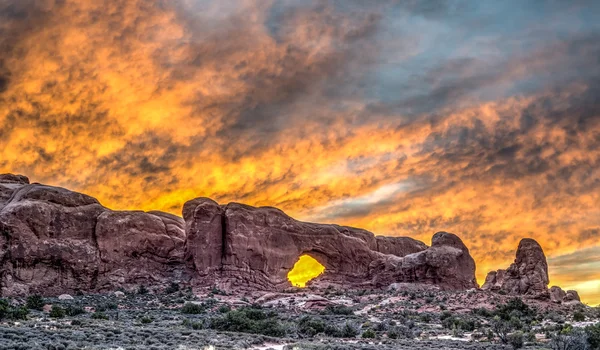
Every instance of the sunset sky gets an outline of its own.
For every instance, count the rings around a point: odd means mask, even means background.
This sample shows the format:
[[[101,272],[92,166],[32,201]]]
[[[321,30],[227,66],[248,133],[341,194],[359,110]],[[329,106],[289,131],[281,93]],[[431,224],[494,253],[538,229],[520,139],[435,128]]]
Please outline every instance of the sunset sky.
[[[477,261],[477,274],[480,284],[489,270],[509,267],[521,237],[538,239],[548,256],[551,284],[579,290],[584,302],[600,304],[600,20],[600,1],[510,1],[272,0],[0,0],[0,172],[22,173],[37,181],[88,193],[113,209],[158,209],[180,214],[183,202],[202,195],[224,203],[232,201],[279,207],[297,219],[362,227],[381,235],[410,236],[429,244],[434,232],[445,230],[460,235]]]

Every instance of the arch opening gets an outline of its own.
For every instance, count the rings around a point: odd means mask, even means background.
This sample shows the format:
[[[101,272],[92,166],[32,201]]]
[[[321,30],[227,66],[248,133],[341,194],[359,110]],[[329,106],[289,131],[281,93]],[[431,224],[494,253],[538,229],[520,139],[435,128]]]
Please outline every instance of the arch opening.
[[[293,286],[302,288],[306,287],[306,283],[318,277],[325,271],[325,267],[318,261],[309,255],[305,254],[300,256],[298,260],[294,265],[287,275],[288,279]]]

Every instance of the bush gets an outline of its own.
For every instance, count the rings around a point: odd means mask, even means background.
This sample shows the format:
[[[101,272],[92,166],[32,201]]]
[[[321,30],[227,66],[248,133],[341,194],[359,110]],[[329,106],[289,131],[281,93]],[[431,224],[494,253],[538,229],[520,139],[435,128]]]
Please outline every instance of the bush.
[[[592,349],[600,349],[600,323],[596,323],[595,325],[591,325],[586,327],[585,330],[585,334],[587,337],[587,341],[591,348]]]
[[[74,306],[70,305],[66,307],[65,310],[66,315],[71,317],[86,313],[84,312],[86,311],[82,308],[77,306]]]
[[[202,322],[194,322],[187,319],[185,320],[184,320],[182,324],[186,327],[191,328],[195,330],[199,330],[204,328]]]
[[[64,318],[66,314],[65,309],[57,305],[53,305],[49,315],[52,318]]]
[[[511,334],[507,336],[508,344],[510,345],[515,349],[519,349],[523,347],[524,343],[524,338],[523,333],[519,331]]]
[[[26,307],[31,310],[42,310],[43,306],[45,305],[45,301],[43,297],[40,295],[35,294],[37,295],[32,295],[27,297],[26,303]]]
[[[4,319],[17,320],[23,320],[27,319],[27,316],[29,312],[28,308],[22,306],[20,307],[12,306],[8,301],[4,299],[0,299],[0,321]]]
[[[344,305],[329,305],[324,309],[324,313],[328,314],[341,315],[353,315],[354,312],[353,309]]]
[[[276,337],[281,337],[285,335],[286,331],[280,323],[276,313],[272,312],[267,313],[260,309],[249,307],[230,311],[223,315],[210,319],[210,328],[215,330],[261,334]]]
[[[368,329],[362,333],[362,338],[364,338],[371,339],[376,337],[376,333],[372,330],[370,329]]]
[[[582,322],[586,320],[585,314],[580,311],[575,311],[573,315],[573,320],[576,322]]]
[[[172,294],[178,292],[180,289],[179,283],[171,282],[169,286],[165,290],[165,294]]]
[[[205,310],[205,306],[189,302],[185,303],[181,309],[182,314],[200,314],[204,312]]]
[[[312,318],[308,316],[304,316],[306,317],[301,318],[298,324],[298,334],[307,337],[312,337],[317,334],[325,332],[326,326],[324,320]]]
[[[138,288],[137,294],[141,295],[145,295],[149,293],[149,291],[145,285],[140,285]]]
[[[345,338],[354,338],[358,335],[359,331],[357,327],[353,324],[349,322],[346,322],[341,332],[341,336]]]
[[[102,312],[95,311],[91,316],[92,319],[96,319],[107,320],[110,318]]]
[[[231,309],[228,305],[221,305],[218,309],[217,311],[220,313],[226,313],[232,310]]]
[[[148,324],[153,322],[153,319],[151,317],[145,316],[141,318],[140,321],[143,324]]]
[[[599,349],[596,347],[588,347],[589,340],[587,336],[585,331],[580,329],[574,329],[570,326],[567,326],[559,332],[551,337],[550,345],[553,350],[576,350]]]

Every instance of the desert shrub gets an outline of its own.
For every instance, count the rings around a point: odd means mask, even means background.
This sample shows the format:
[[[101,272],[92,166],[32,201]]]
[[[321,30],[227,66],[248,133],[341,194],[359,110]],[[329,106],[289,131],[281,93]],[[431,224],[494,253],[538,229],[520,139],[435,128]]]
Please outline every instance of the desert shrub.
[[[589,347],[588,344],[589,340],[587,336],[585,331],[580,329],[574,329],[570,326],[566,326],[561,330],[551,336],[550,346],[554,350],[579,350],[596,349],[593,347]]]
[[[138,287],[137,294],[141,295],[145,295],[149,293],[149,292],[148,288],[144,285],[141,285]]]
[[[584,313],[580,311],[575,311],[573,315],[573,320],[576,322],[581,322],[585,321],[585,317],[586,318]]]
[[[148,316],[145,316],[141,318],[140,321],[143,324],[148,324],[153,322],[153,318],[152,318]]]
[[[317,334],[325,332],[326,325],[324,321],[320,319],[307,316],[302,317],[298,323],[298,334],[307,337],[312,337]]]
[[[195,330],[199,330],[204,328],[204,326],[202,322],[196,322],[186,319],[185,319],[182,324],[186,327],[191,328]]]
[[[489,318],[493,316],[493,313],[489,310],[485,308],[475,308],[477,309],[473,309],[472,312],[475,315],[477,315],[482,317]]]
[[[537,316],[537,312],[526,304],[519,298],[513,298],[505,304],[501,305],[497,305],[496,309],[494,314],[507,321],[514,317],[519,318],[533,319]]]
[[[368,329],[362,333],[361,337],[364,338],[371,339],[376,337],[376,333],[371,329]]]
[[[449,329],[455,329],[463,331],[473,331],[475,328],[475,320],[468,318],[464,318],[454,316],[450,317],[442,318],[442,327]]]
[[[232,310],[231,309],[228,305],[222,305],[216,310],[220,313],[226,313]]]
[[[65,309],[57,305],[53,305],[49,315],[52,318],[64,318],[66,314]]]
[[[325,315],[326,314],[343,315],[351,315],[354,313],[353,309],[344,305],[328,305],[324,310]]]
[[[65,309],[65,311],[66,315],[71,317],[86,313],[84,312],[86,311],[82,308],[78,306],[68,305]]]
[[[0,321],[4,319],[15,320],[25,320],[30,310],[26,307],[20,306],[12,306],[8,301],[4,299],[0,299]]]
[[[587,341],[591,349],[600,349],[600,323],[596,323],[595,325],[591,325],[586,327],[585,330],[585,334],[587,338]]]
[[[109,319],[107,315],[102,312],[96,311],[91,316],[92,319],[96,319],[107,320]]]
[[[508,335],[507,338],[508,344],[512,346],[514,350],[515,349],[519,349],[523,347],[524,343],[524,338],[523,333],[519,331]]]
[[[210,320],[210,328],[215,330],[239,332],[268,335],[267,336],[281,337],[285,335],[286,331],[279,321],[277,313],[273,312],[265,312],[264,310],[251,307],[228,311],[226,314],[215,317]]]
[[[491,329],[496,336],[500,339],[502,343],[507,344],[508,342],[508,334],[512,331],[512,327],[511,327],[509,322],[503,319],[499,316],[495,316],[491,323]]]
[[[95,311],[102,312],[109,310],[114,310],[118,309],[118,304],[114,302],[105,302],[107,303],[102,303],[95,306]]]
[[[181,309],[182,314],[200,314],[204,312],[205,311],[205,307],[204,305],[187,302],[189,303],[185,303]]]
[[[45,301],[43,297],[40,295],[35,294],[37,295],[32,295],[27,297],[26,302],[26,307],[31,310],[42,310],[43,306],[45,305]]]
[[[341,331],[341,336],[344,338],[352,338],[356,337],[359,333],[358,327],[354,324],[349,322],[346,322],[342,328]]]
[[[169,286],[164,290],[165,294],[172,294],[177,292],[181,289],[180,288],[179,284],[175,282],[171,282]]]

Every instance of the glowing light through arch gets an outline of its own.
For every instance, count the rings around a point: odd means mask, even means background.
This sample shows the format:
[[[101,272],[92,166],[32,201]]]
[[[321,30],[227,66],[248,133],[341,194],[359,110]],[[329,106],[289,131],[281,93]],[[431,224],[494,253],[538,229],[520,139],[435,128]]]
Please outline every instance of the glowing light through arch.
[[[314,279],[320,275],[325,271],[325,267],[315,259],[308,255],[302,255],[294,265],[288,274],[288,279],[293,286],[302,288],[306,287],[306,283]]]

